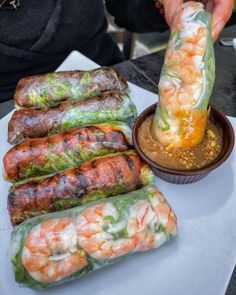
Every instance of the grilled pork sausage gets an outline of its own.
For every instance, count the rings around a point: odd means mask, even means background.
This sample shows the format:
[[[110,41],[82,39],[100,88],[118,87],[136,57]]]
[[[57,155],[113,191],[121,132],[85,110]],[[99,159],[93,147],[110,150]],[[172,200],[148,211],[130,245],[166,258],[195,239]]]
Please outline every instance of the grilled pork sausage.
[[[10,189],[8,197],[8,209],[12,224],[18,224],[26,219],[36,215],[68,208],[82,204],[89,201],[128,192],[139,188],[153,181],[152,174],[147,165],[142,162],[134,151],[129,151],[121,154],[100,157],[88,162],[83,163],[77,167],[49,177],[24,183]]]
[[[6,154],[3,159],[5,175],[6,179],[13,182],[19,180],[42,175],[50,174],[77,166],[81,163],[92,159],[97,156],[101,156],[112,152],[128,150],[131,143],[131,130],[125,123],[105,123],[101,124],[93,125],[68,130],[61,133],[44,138],[36,138],[26,140],[11,148]]]
[[[118,120],[119,121],[126,121],[130,124],[137,114],[135,105],[132,102],[127,94],[122,94],[119,92],[105,92],[98,96],[89,98],[83,101],[71,102],[65,102],[53,107],[46,107],[38,109],[23,109],[15,111],[8,125],[8,143],[15,144],[27,138],[43,137],[57,133],[73,127],[80,127],[86,125]]]
[[[103,67],[97,69],[89,71],[72,71],[49,73],[25,77],[19,81],[14,96],[16,107],[22,108],[51,106],[59,103],[63,101],[72,101],[81,100],[94,95],[97,95],[104,91],[113,90],[125,91],[128,87],[127,83],[123,77],[117,73],[113,68]]]

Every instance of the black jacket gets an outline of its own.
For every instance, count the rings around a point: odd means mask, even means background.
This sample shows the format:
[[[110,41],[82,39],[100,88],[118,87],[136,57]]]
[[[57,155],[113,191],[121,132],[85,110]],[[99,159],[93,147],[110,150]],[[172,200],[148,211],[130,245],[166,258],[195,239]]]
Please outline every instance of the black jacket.
[[[123,57],[115,43],[107,33],[106,35],[107,23],[104,14],[103,0],[21,0],[21,5],[19,9],[15,10],[0,10],[0,102],[6,100],[11,99],[17,82],[21,78],[25,76],[37,73],[41,73],[55,70],[59,65],[72,50],[77,50],[96,62],[101,65],[110,65],[122,61]],[[115,21],[119,26],[131,31],[136,32],[164,31],[167,27],[164,18],[155,7],[152,0],[106,0],[106,5],[109,12],[115,17]]]

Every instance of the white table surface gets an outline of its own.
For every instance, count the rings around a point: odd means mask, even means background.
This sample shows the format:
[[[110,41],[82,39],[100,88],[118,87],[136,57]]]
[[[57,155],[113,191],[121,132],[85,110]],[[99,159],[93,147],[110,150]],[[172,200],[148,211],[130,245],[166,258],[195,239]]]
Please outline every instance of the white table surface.
[[[0,250],[0,295],[27,295],[31,294],[64,295],[74,294],[93,295],[124,295],[128,294],[139,295],[224,295],[236,262],[236,162],[234,149],[232,155],[221,167],[214,171],[206,178],[194,184],[180,185],[168,183],[156,178],[156,183],[171,205],[178,217],[179,234],[176,239],[158,249],[143,253],[134,254],[122,262],[90,274],[82,278],[58,287],[39,292],[20,287],[15,283],[8,255],[11,227],[6,207],[9,184],[0,179],[0,239],[1,243]],[[139,112],[156,101],[158,96],[130,83],[131,97],[135,103]],[[73,52],[60,67],[59,70],[91,69],[98,66],[78,52]],[[10,114],[0,120],[0,162],[10,146],[7,142],[7,124],[11,116]],[[236,118],[229,118],[235,130],[236,130]]]

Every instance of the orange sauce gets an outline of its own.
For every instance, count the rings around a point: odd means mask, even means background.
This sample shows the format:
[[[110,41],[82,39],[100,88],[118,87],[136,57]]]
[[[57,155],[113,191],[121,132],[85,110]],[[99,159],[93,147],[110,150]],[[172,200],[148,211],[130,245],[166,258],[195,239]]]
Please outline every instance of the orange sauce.
[[[181,135],[181,148],[187,148],[192,147],[198,144],[202,141],[206,127],[207,121],[208,112],[206,111],[190,110],[192,111],[179,110],[175,117],[179,120],[179,124],[181,132],[180,137]]]
[[[193,170],[205,167],[212,163],[216,160],[220,153],[222,149],[223,143],[223,133],[220,127],[216,126],[212,121],[208,120],[206,124],[206,128],[203,137],[202,141],[198,144],[190,148],[172,149],[168,146],[164,147],[158,142],[153,137],[151,132],[154,115],[151,115],[145,119],[139,129],[138,140],[140,147],[145,154],[152,160],[158,164],[164,167],[181,170]]]

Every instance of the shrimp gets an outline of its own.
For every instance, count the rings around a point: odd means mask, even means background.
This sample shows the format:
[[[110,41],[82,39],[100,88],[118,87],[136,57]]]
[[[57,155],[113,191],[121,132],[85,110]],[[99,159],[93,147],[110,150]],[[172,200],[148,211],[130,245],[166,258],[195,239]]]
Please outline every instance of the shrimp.
[[[148,200],[141,200],[137,202],[130,208],[130,216],[127,228],[129,235],[137,236],[139,241],[137,248],[138,251],[145,250],[155,248],[157,247],[157,236],[154,232],[155,228],[158,223],[158,219]]]
[[[167,53],[166,57],[168,60],[166,64],[166,67],[168,72],[168,76],[173,77],[180,79],[184,83],[192,83],[196,81],[197,81],[201,82],[202,78],[202,69],[203,65],[201,61],[202,59],[200,56],[196,55],[190,57],[184,50],[180,51],[181,50],[176,50],[170,49]]]
[[[140,200],[135,203],[130,209],[130,216],[127,228],[128,234],[132,236],[137,236],[139,241],[137,248],[136,246],[137,251],[144,251],[150,249],[156,248],[163,244],[167,239],[167,234],[176,234],[176,217],[175,215],[166,202],[164,198],[161,193],[156,190],[154,194],[150,196],[148,200]]]
[[[178,12],[175,17],[173,27],[174,30],[180,30],[182,27],[183,23],[185,20],[186,19],[191,19],[198,11],[203,9],[203,5],[201,3],[193,2],[195,1],[190,1],[190,2],[183,4],[178,11]]]
[[[198,101],[201,96],[203,88],[203,84],[196,81],[192,83],[183,85],[179,79],[175,79],[167,76],[163,76],[160,81],[159,85],[160,89],[160,98],[161,102],[165,107],[171,114],[176,114],[180,110],[184,109],[185,110],[190,110]]]
[[[174,24],[170,40],[168,44],[165,60],[160,80],[158,85],[160,98],[160,105],[157,109],[157,115],[155,116],[157,123],[153,128],[154,134],[158,141],[163,145],[178,148],[189,148],[197,144],[202,140],[204,134],[206,123],[206,101],[209,101],[210,91],[212,89],[214,78],[214,62],[213,47],[211,43],[206,41],[211,38],[210,17],[208,13],[204,11],[202,3],[188,2],[181,6],[175,17]],[[163,124],[163,118],[158,115],[159,109],[165,109],[165,123],[166,129],[162,128]],[[199,107],[204,103],[203,110]],[[185,115],[181,118],[179,114]],[[185,126],[187,122],[190,126]]]
[[[179,142],[181,138],[179,132],[179,127],[175,124],[172,125],[171,124],[169,130],[165,131],[162,131],[161,128],[154,128],[157,126],[153,126],[154,134],[154,138],[158,138],[157,139],[161,138],[161,141],[164,146],[168,146],[172,147],[174,146],[171,146],[170,141],[174,141],[176,144],[177,147]]]
[[[155,194],[149,197],[149,200],[155,212],[159,219],[160,224],[165,228],[165,230],[168,234],[175,235],[176,233],[176,221],[177,223],[176,217],[174,213],[166,201],[161,192],[155,190]]]
[[[134,251],[138,243],[138,239],[136,236],[132,237],[122,238],[116,239],[116,234],[117,234],[125,230],[127,223],[126,218],[122,218],[120,221],[120,215],[115,206],[111,203],[103,203],[90,208],[85,209],[77,219],[76,221],[76,225],[79,243],[82,248],[92,257],[98,260],[105,260],[110,259],[124,255]]]
[[[39,282],[48,283],[58,281],[82,269],[88,265],[88,263],[85,252],[79,247],[78,242],[75,225],[73,223],[69,218],[64,218],[60,219],[52,219],[43,222],[32,229],[26,239],[21,256],[23,265],[27,271],[28,271],[32,278]]]
[[[196,55],[204,57],[202,56],[204,55],[206,46],[202,46],[202,44],[201,43],[195,44],[186,42],[181,48],[184,52],[185,51],[188,55],[192,56],[196,56]],[[206,43],[206,38],[205,41]]]
[[[162,144],[171,148],[173,148],[173,144],[171,142],[175,142],[175,148],[188,148],[189,146],[193,146],[197,144],[202,140],[207,122],[207,112],[195,109],[187,111],[185,110],[180,110],[175,113],[175,120],[172,119],[172,117],[168,118],[169,130],[163,130],[160,128],[156,128],[155,124],[152,125],[153,134],[154,138],[161,139]],[[194,130],[194,133],[191,131]]]
[[[167,234],[176,234],[176,218],[173,212],[165,201],[162,195],[156,189],[148,200],[139,200],[134,203],[127,212],[121,214],[114,204],[109,202],[85,209],[76,220],[76,226],[79,244],[86,253],[95,259],[100,260],[106,260],[114,258],[137,251],[142,251],[155,248],[159,246],[167,240]]]

